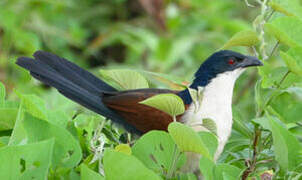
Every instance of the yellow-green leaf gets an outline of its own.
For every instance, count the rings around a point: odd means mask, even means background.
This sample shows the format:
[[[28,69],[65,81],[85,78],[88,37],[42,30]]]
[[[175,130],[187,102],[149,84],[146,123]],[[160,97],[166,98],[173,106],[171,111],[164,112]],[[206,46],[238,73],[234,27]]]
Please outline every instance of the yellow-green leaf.
[[[148,83],[144,76],[137,72],[132,70],[121,69],[117,69],[115,70],[100,70],[100,72],[104,79],[112,83],[114,83],[113,86],[120,90],[127,90],[134,89],[147,88],[149,87]]]
[[[296,16],[301,18],[302,16],[302,7],[300,2],[298,1],[300,0],[272,0],[269,4],[273,10],[274,10],[288,16]]]
[[[178,96],[174,94],[160,94],[151,97],[139,103],[150,106],[160,110],[172,116],[176,116],[184,113],[185,110],[183,100]]]
[[[186,152],[193,152],[198,153],[212,160],[213,158],[210,154],[208,149],[205,145],[198,133],[196,132],[191,128],[181,123],[176,122],[172,122],[168,127],[168,131],[169,133],[172,137],[175,142],[178,146],[181,151]]]
[[[124,153],[128,155],[131,155],[132,154],[130,146],[127,144],[120,144],[116,146],[115,149],[116,152],[120,152]]]
[[[245,30],[237,33],[227,42],[223,45],[222,49],[225,49],[236,46],[246,46],[250,47],[253,46],[259,42],[259,37],[258,39],[257,33],[251,30]]]

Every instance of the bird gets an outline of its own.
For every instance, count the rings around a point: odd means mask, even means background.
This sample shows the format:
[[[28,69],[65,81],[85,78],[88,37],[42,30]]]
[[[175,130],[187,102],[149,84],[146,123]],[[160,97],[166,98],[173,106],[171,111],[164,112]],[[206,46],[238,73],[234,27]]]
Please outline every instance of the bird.
[[[230,50],[219,50],[210,55],[200,66],[195,73],[193,81],[188,87],[183,90],[158,89],[154,88],[138,89],[119,91],[91,73],[81,68],[75,64],[63,58],[51,53],[43,51],[37,51],[33,54],[33,58],[29,57],[18,57],[16,64],[28,70],[34,78],[44,83],[57,89],[61,94],[87,108],[121,125],[128,131],[135,134],[141,135],[152,130],[162,130],[166,131],[168,126],[173,120],[171,116],[161,110],[139,103],[153,96],[161,94],[171,93],[179,96],[184,103],[186,112],[176,117],[177,121],[186,124],[190,123],[190,119],[195,119],[197,124],[193,129],[199,132],[198,124],[202,124],[203,118],[209,118],[215,122],[217,131],[218,147],[215,156],[215,160],[219,157],[231,133],[232,125],[232,100],[234,85],[238,77],[249,67],[264,65],[257,57],[246,55]],[[203,88],[203,98],[199,101],[200,107],[196,113],[194,104],[190,93],[190,89],[198,90],[199,88]]]

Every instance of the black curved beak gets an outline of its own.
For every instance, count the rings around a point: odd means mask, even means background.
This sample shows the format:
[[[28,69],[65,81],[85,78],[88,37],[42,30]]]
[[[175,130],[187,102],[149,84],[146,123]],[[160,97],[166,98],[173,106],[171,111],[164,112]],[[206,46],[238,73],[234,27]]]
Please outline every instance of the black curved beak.
[[[251,56],[246,56],[242,62],[241,64],[240,62],[240,67],[244,67],[242,68],[253,66],[263,66],[263,64],[257,57]]]

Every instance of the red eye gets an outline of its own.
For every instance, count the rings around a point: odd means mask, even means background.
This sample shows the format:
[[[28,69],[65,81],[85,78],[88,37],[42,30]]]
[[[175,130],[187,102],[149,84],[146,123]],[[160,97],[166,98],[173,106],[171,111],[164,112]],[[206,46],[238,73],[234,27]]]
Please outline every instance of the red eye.
[[[229,59],[228,62],[228,64],[232,65],[236,62],[232,59]]]

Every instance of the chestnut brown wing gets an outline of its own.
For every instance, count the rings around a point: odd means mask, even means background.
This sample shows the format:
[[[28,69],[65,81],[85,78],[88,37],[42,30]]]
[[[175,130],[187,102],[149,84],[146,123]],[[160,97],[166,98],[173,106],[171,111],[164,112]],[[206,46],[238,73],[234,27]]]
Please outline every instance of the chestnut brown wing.
[[[113,110],[120,115],[130,124],[134,126],[139,130],[144,133],[153,130],[167,130],[168,124],[173,121],[171,117],[166,113],[146,105],[138,103],[148,98],[158,94],[167,93],[173,93],[175,94],[179,91],[175,91],[163,89],[140,89],[134,90],[117,92],[110,94],[104,94],[103,99],[103,103],[108,107]],[[180,119],[181,115],[180,114],[177,118],[178,121]]]

